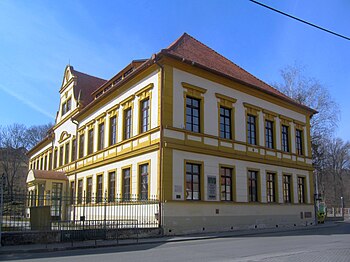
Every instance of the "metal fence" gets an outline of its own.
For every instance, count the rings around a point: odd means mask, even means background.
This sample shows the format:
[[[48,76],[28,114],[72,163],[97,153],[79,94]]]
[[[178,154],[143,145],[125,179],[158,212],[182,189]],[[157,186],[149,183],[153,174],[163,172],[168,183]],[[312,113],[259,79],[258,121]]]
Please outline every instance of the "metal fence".
[[[106,194],[97,196],[92,194],[86,195],[85,193],[77,197],[60,195],[54,194],[44,195],[16,193],[12,195],[6,194],[3,195],[3,200],[1,204],[2,216],[0,219],[1,232],[20,231],[59,231],[63,232],[62,237],[76,238],[80,240],[79,234],[83,234],[83,238],[93,239],[98,238],[107,238],[108,233],[117,230],[128,230],[146,228],[159,228],[159,216],[160,204],[159,200],[149,197],[141,199],[139,196],[131,195],[126,198],[117,197],[111,197]],[[90,236],[87,235],[89,231]]]
[[[349,217],[350,215],[350,208],[331,207],[327,207],[327,217],[341,217],[345,216]]]

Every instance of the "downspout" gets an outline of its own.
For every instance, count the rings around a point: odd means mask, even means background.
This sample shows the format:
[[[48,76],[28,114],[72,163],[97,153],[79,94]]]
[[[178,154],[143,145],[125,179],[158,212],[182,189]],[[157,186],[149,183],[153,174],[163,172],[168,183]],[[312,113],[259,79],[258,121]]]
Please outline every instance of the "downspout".
[[[159,93],[160,99],[160,147],[159,152],[160,156],[159,171],[160,180],[159,185],[159,191],[160,199],[159,197],[160,202],[159,213],[159,227],[160,225],[162,235],[164,235],[163,228],[163,208],[164,194],[162,184],[163,186],[163,133],[163,93],[164,83],[163,85],[164,79],[164,66],[160,64],[157,60],[157,55],[155,54],[153,60],[154,58],[154,62],[158,67],[159,65],[161,75],[160,88],[160,95]]]

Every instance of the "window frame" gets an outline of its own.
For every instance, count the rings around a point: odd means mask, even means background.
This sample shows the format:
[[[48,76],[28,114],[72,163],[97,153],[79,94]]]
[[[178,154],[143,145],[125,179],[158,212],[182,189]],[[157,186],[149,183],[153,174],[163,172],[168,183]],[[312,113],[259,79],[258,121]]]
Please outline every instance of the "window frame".
[[[265,147],[269,149],[275,149],[275,144],[274,129],[275,123],[274,121],[269,119],[265,119]],[[271,124],[271,126],[268,126],[268,124]]]
[[[102,122],[98,124],[98,139],[97,150],[99,151],[103,149],[104,149],[105,145],[105,124],[106,123]]]
[[[290,136],[290,126],[285,124],[282,124],[281,127],[281,150],[284,152],[289,153],[290,151],[290,140],[289,142]]]
[[[200,201],[205,199],[203,197],[204,193],[204,178],[203,176],[204,168],[203,162],[187,160],[185,160],[184,169],[184,180],[185,196],[184,196],[186,201]],[[194,176],[198,176],[198,191],[194,191]],[[187,183],[188,183],[187,179],[187,175],[191,175],[191,179],[189,182],[191,186],[190,191],[187,187]],[[194,173],[193,169],[194,165],[198,167],[198,173]],[[192,172],[187,172],[187,166],[192,166],[191,171]],[[194,193],[197,192],[198,194],[198,198],[194,198]],[[192,193],[191,198],[189,198],[189,194],[188,192]]]
[[[202,132],[201,123],[202,120],[200,119],[202,118],[201,111],[201,106],[202,108],[201,101],[202,99],[199,98],[186,95],[185,100],[185,129],[188,131],[196,133],[200,133]],[[198,118],[198,124],[195,124],[194,121],[195,118]],[[199,116],[194,116],[194,113],[195,109],[198,115]],[[193,102],[197,102],[198,104],[198,106],[193,105]],[[187,109],[190,109],[190,114],[187,114]],[[191,102],[191,104],[187,104],[188,100],[192,101]],[[198,130],[195,130],[194,128],[195,126],[198,127]],[[188,122],[188,119],[189,117],[191,122]],[[188,126],[189,124],[189,128]]]
[[[235,182],[234,167],[222,165],[220,165],[219,168],[219,175],[220,185],[219,183],[220,191],[220,200],[223,201],[230,202],[235,201]],[[231,188],[230,189],[230,192],[229,197],[230,195],[230,199],[227,199],[227,187]],[[223,176],[225,180],[225,182],[224,187],[225,185],[225,191],[224,193],[222,189],[223,183]],[[229,179],[230,177],[230,184],[228,187],[226,183],[228,177]],[[228,176],[227,177],[226,171],[230,171],[230,175]],[[224,198],[223,199],[223,194],[226,197]],[[223,174],[222,170],[223,172],[224,170],[224,176]]]
[[[266,174],[266,199],[267,203],[277,203],[278,201],[278,197],[277,174],[274,172],[267,171]],[[272,178],[272,179],[269,178],[273,177]]]
[[[298,128],[296,128],[295,133],[295,140],[296,150],[296,154],[300,156],[304,155],[303,140],[303,130],[302,130]]]
[[[291,204],[294,202],[293,199],[293,182],[292,175],[288,174],[283,174],[282,179],[282,183],[283,187],[282,188],[283,198],[283,202],[287,204]],[[285,179],[288,178],[287,180]]]
[[[90,177],[86,177],[86,188],[85,203],[87,204],[92,203],[93,195],[93,180],[92,176],[88,176]],[[90,182],[92,183],[89,183]]]
[[[247,143],[250,145],[258,145],[258,132],[257,125],[258,127],[257,120],[257,115],[252,114],[248,113],[247,116],[246,124],[247,136]],[[254,122],[249,121],[254,118]],[[253,131],[252,129],[253,126]]]
[[[140,133],[144,133],[150,130],[150,117],[151,101],[150,97],[146,97],[146,98],[140,101],[140,119],[139,123],[140,127]],[[148,105],[145,107],[144,108],[144,103],[148,101]],[[144,125],[144,119],[146,119],[146,125]]]
[[[121,184],[122,188],[121,193],[122,191],[122,200],[125,201],[129,201],[131,200],[132,188],[132,166],[130,166],[122,168],[122,177],[121,175],[122,182]],[[127,194],[126,192],[126,187],[125,180],[126,182],[125,175],[125,174],[128,170],[129,176],[128,189],[129,189]]]
[[[84,157],[85,155],[85,151],[84,153],[85,147],[85,132],[81,133],[79,135],[79,153],[78,157],[79,159]]]
[[[298,203],[301,204],[306,204],[307,202],[307,198],[306,191],[307,193],[306,182],[306,177],[304,176],[299,176],[297,177],[298,195]],[[299,182],[302,181],[302,183]]]
[[[104,183],[103,178],[103,174],[99,174],[97,175],[96,176],[96,195],[95,202],[96,204],[104,202],[103,201],[103,185]]]
[[[260,202],[260,191],[259,186],[260,180],[259,175],[259,171],[254,169],[248,169],[247,172],[248,191],[248,202],[252,203],[256,203]],[[257,176],[254,178],[250,175],[254,174]],[[254,193],[253,191],[253,188],[255,188],[256,189]],[[255,183],[255,186],[253,187],[253,183]]]
[[[59,148],[59,167],[63,166],[63,162],[64,158],[63,160],[64,150],[64,145],[61,145]]]
[[[110,116],[109,121],[109,146],[115,145],[117,142],[117,115],[112,115],[114,116]],[[113,119],[113,123],[112,121]]]
[[[77,188],[78,186],[77,195],[77,204],[82,204],[83,202],[83,197],[84,199],[83,192],[84,190],[83,189],[84,185],[83,178],[79,179],[78,178],[78,183]]]
[[[108,172],[108,201],[109,203],[117,201],[116,200],[116,171],[114,170]],[[114,178],[112,180],[111,178],[112,174]],[[111,183],[112,182],[114,183]]]
[[[77,139],[75,138],[72,139],[71,152],[71,162],[75,161],[77,158]]]
[[[93,153],[94,151],[94,128],[89,128],[88,131],[88,140],[87,155],[89,155]]]
[[[233,112],[232,108],[227,107],[222,105],[219,105],[219,137],[223,139],[227,139],[231,140],[233,137],[232,132],[233,134],[232,112]],[[226,124],[226,119],[229,122],[230,123]],[[227,117],[226,112],[227,111],[229,115]],[[224,114],[221,113],[222,109],[224,112]],[[224,120],[222,124],[222,119]],[[226,129],[228,128],[229,130],[227,131]],[[222,127],[224,127],[223,129],[222,131]],[[223,132],[223,137],[222,135]],[[228,138],[227,136],[228,133]]]
[[[68,164],[69,162],[69,154],[70,142],[67,142],[65,145],[64,152],[65,150],[64,155],[64,165]]]
[[[123,139],[126,140],[131,138],[132,136],[132,123],[133,119],[132,114],[133,110],[132,107],[128,107],[123,110]],[[131,113],[128,115],[129,111]]]
[[[139,199],[142,200],[149,200],[150,196],[150,161],[146,161],[138,164],[139,180]],[[147,177],[146,190],[143,190],[143,177]],[[146,167],[146,173],[141,173],[143,172],[141,168]]]

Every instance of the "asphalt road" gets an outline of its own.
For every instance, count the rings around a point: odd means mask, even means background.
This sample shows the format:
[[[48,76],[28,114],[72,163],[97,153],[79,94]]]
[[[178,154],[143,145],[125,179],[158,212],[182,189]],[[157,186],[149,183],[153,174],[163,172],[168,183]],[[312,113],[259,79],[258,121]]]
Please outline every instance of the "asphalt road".
[[[333,227],[286,232],[272,233],[246,236],[244,237],[233,237],[165,243],[161,244],[149,244],[121,246],[106,248],[96,248],[80,250],[61,251],[57,252],[10,254],[0,256],[0,261],[37,261],[35,262],[47,261],[51,262],[58,261],[73,262],[88,261],[93,262],[98,261],[102,262],[117,261],[140,261],[144,262],[165,261],[263,261],[315,261],[319,262],[326,261],[339,261],[350,262],[350,223],[340,223]]]

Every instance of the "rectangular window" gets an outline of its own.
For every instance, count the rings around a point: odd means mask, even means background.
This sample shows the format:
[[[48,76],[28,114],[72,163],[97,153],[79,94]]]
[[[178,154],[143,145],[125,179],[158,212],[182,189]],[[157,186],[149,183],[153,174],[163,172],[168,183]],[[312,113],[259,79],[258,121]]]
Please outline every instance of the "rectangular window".
[[[96,200],[96,203],[101,203],[103,199],[103,177],[102,175],[98,175],[97,178],[96,198],[97,196]]]
[[[248,115],[247,118],[247,129],[248,135],[247,133],[248,139],[248,143],[252,145],[257,145],[257,139],[256,134],[257,136],[256,127],[256,117],[252,115]]]
[[[58,167],[57,166],[58,160],[57,162],[58,158],[58,150],[57,147],[54,151],[54,169]]]
[[[69,162],[69,143],[66,143],[65,146],[65,159],[64,164],[68,164]]]
[[[302,130],[296,129],[296,151],[298,155],[303,155],[303,149],[302,134]]]
[[[63,164],[63,156],[64,150],[63,152],[64,149],[62,145],[60,148],[59,162],[59,166],[62,166]]]
[[[197,164],[186,163],[186,199],[189,200],[200,200],[200,193],[201,195],[200,188],[200,173],[201,165]]]
[[[221,200],[226,201],[232,201],[232,169],[230,168],[226,168],[222,167],[220,168],[221,186],[220,184],[221,190]]]
[[[274,148],[273,131],[273,121],[266,120],[265,123],[265,143],[266,147],[272,149]]]
[[[71,153],[72,153],[71,157],[71,161],[75,161],[76,159],[76,152],[77,154],[76,149],[76,139],[73,139],[72,142],[72,149]]]
[[[258,172],[256,171],[250,171],[249,169],[248,174],[248,182],[249,194],[248,198],[249,202],[258,202]]]
[[[115,172],[110,172],[108,175],[108,202],[115,202]]]
[[[145,165],[140,165],[139,169],[140,175],[140,199],[143,200],[147,200],[148,198],[148,193],[149,179],[148,164],[143,164]]]
[[[40,161],[40,170],[43,170],[43,158],[41,157],[39,161]]]
[[[128,139],[131,138],[131,133],[132,117],[132,112],[131,108],[124,110],[124,139]]]
[[[47,161],[48,157],[49,156],[45,155],[44,162],[44,170],[47,170]]]
[[[88,132],[88,154],[92,154],[93,152],[94,133],[94,129],[90,129]]]
[[[126,168],[128,169],[123,169],[123,200],[127,200],[126,201],[130,200],[130,192],[131,194],[130,187],[130,168]]]
[[[220,136],[221,138],[230,139],[232,138],[231,125],[231,109],[230,109],[220,106]]]
[[[65,115],[67,112],[67,104],[64,102],[61,107],[61,112],[62,112],[61,116]]]
[[[86,203],[91,203],[92,199],[92,177],[88,177],[90,178],[87,178],[87,182],[86,195]]]
[[[85,139],[84,134],[81,134],[79,137],[79,158],[82,158],[84,155],[84,147]]]
[[[140,118],[141,124],[140,122],[141,129],[141,133],[148,131],[150,128],[150,120],[149,116],[150,104],[149,106],[150,100],[148,99],[144,99],[146,100],[141,101],[141,120]]]
[[[81,179],[79,180],[78,181],[78,197],[77,195],[78,204],[81,204],[82,203],[83,193],[83,180]]]
[[[283,175],[283,198],[285,203],[291,203],[291,176],[289,175]]]
[[[51,170],[52,168],[52,153],[49,152],[48,161],[49,161],[48,164],[48,170]]]
[[[75,182],[73,181],[71,181],[70,186],[70,203],[71,205],[74,204],[75,192]]]
[[[289,127],[284,125],[282,125],[282,151],[287,152],[289,152]]]
[[[186,97],[186,130],[199,133],[200,131],[200,100],[198,99],[193,98],[189,97]]]
[[[117,128],[116,116],[114,116],[110,118],[110,133],[109,144],[110,146],[116,144],[117,140],[117,132],[116,128]]]
[[[267,186],[267,202],[276,202],[276,195],[275,191],[276,185],[276,178],[275,180],[276,175],[273,173],[268,173],[266,174]]]
[[[298,177],[298,202],[300,203],[304,203],[306,202],[305,197],[305,178],[303,177]]]
[[[67,112],[71,110],[71,98],[69,98],[66,103],[67,103],[67,107],[66,105],[67,109]]]
[[[102,150],[104,147],[104,123],[100,123],[102,124],[99,124],[98,131],[98,150]]]

